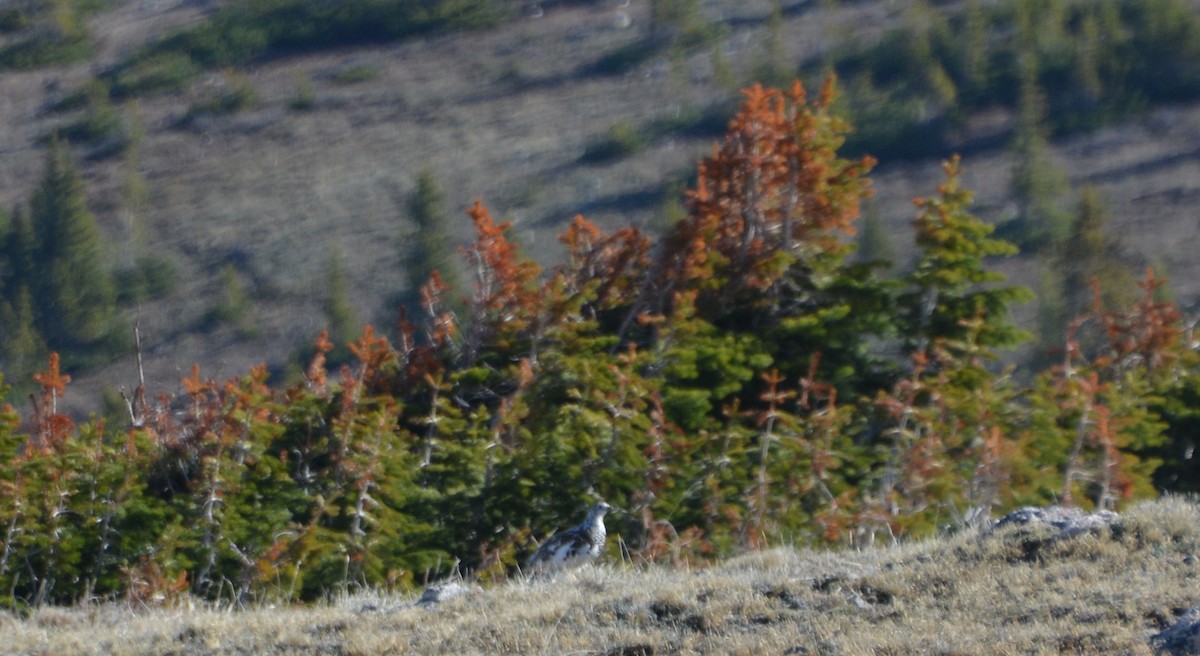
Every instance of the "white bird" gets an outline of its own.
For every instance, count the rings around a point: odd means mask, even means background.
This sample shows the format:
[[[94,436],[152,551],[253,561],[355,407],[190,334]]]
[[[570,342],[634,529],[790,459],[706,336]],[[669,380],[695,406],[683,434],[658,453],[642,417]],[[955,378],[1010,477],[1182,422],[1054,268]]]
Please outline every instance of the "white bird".
[[[582,524],[555,534],[540,545],[536,552],[530,557],[526,564],[527,572],[546,573],[578,567],[593,560],[602,552],[606,538],[606,531],[603,520],[604,516],[612,507],[608,504],[602,501],[592,506]]]

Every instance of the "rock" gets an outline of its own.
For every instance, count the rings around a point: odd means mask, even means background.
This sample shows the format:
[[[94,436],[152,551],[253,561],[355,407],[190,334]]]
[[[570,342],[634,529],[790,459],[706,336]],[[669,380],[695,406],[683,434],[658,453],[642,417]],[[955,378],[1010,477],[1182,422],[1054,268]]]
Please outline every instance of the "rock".
[[[1151,637],[1150,642],[1156,649],[1156,654],[1166,654],[1172,656],[1200,655],[1200,607],[1195,607],[1184,613],[1176,623]]]
[[[1088,513],[1076,508],[1057,506],[1042,507],[1026,507],[1012,512],[997,521],[992,527],[992,531],[1008,526],[1031,526],[1044,525],[1054,527],[1060,531],[1060,537],[1068,537],[1110,526],[1120,521],[1120,516],[1115,512],[1104,510]]]
[[[423,606],[430,606],[441,603],[463,596],[478,592],[482,589],[476,585],[469,585],[458,579],[454,579],[433,584],[426,588],[415,604]]]
[[[1007,527],[1016,527],[1003,533],[1002,539],[1012,541],[1021,551],[1015,558],[1027,562],[1040,561],[1047,553],[1046,548],[1061,541],[1070,539],[1082,534],[1100,534],[1102,529],[1108,528],[1115,529],[1120,526],[1120,517],[1116,512],[1102,511],[1088,513],[1076,508],[1050,506],[1045,508],[1028,507],[1013,511],[993,524],[983,535],[987,536],[996,535],[998,530]]]

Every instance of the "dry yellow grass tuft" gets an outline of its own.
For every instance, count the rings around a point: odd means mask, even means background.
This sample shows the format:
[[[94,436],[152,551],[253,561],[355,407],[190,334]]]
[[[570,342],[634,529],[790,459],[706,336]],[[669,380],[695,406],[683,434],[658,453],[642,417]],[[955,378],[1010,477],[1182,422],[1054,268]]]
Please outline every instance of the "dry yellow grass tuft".
[[[974,530],[918,543],[859,551],[822,552],[781,548],[748,554],[705,570],[638,569],[616,565],[595,566],[547,580],[515,580],[438,604],[418,605],[415,600],[372,593],[344,597],[319,607],[257,608],[236,611],[208,608],[134,609],[114,604],[37,611],[26,618],[0,616],[5,652],[20,654],[272,654],[490,653],[644,655],[675,654],[1152,654],[1149,637],[1199,601],[1200,505],[1191,500],[1168,498],[1132,508],[1113,527],[1064,538],[1047,527],[1019,527],[988,533]]]

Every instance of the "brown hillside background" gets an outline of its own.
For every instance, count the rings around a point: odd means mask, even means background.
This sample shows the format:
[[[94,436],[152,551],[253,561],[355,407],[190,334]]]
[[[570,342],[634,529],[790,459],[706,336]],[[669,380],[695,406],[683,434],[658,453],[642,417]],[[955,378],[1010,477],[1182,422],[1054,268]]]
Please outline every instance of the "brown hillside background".
[[[454,219],[447,231],[465,240],[470,224],[461,210],[481,196],[498,217],[514,222],[515,234],[529,253],[546,262],[558,258],[557,234],[580,212],[606,229],[627,224],[661,228],[663,180],[684,180],[711,142],[703,138],[664,137],[628,158],[601,164],[581,163],[581,154],[621,120],[635,126],[720,103],[735,92],[717,82],[708,48],[679,61],[654,59],[624,74],[604,76],[588,72],[598,59],[644,34],[647,4],[635,0],[625,9],[608,0],[584,6],[547,5],[544,17],[518,20],[483,32],[274,59],[247,67],[245,77],[262,99],[257,108],[180,123],[190,104],[224,82],[223,73],[209,73],[185,95],[143,98],[137,105],[147,132],[141,167],[151,193],[147,215],[149,250],[176,263],[181,281],[172,295],[139,308],[148,385],[154,390],[174,390],[195,361],[217,379],[240,374],[259,361],[281,368],[324,327],[319,294],[330,250],[340,250],[353,304],[361,320],[389,326],[395,315],[391,299],[404,290],[401,259],[415,232],[405,206],[421,166],[434,171]],[[1055,155],[1075,185],[1095,184],[1112,213],[1111,232],[1125,240],[1131,265],[1164,267],[1180,305],[1191,309],[1200,295],[1200,218],[1193,209],[1200,196],[1200,106],[1162,107],[1127,123],[1053,142]],[[3,74],[0,104],[0,204],[27,203],[45,158],[41,137],[77,116],[49,111],[52,104],[147,40],[201,20],[218,3],[180,0],[119,0],[89,20],[99,54],[88,63]],[[787,56],[794,62],[813,59],[848,37],[869,38],[898,23],[908,2],[866,0],[829,6],[789,3],[782,34]],[[1010,157],[1000,144],[1012,117],[998,112],[973,118],[964,134],[964,185],[976,191],[976,214],[998,222],[1012,211],[1007,198]],[[871,204],[889,227],[899,253],[909,248],[913,196],[930,194],[942,176],[938,159],[901,164],[883,160],[872,176],[877,194]],[[721,46],[739,81],[761,57],[771,1],[713,0],[703,3],[705,15],[727,27]],[[117,262],[129,237],[118,216],[122,159],[93,159],[76,150],[91,201]],[[203,318],[221,299],[221,269],[236,265],[251,295],[259,332],[253,337],[238,336],[231,328],[199,331]],[[78,413],[94,412],[101,392],[136,381],[132,357],[75,377],[67,403]],[[1033,285],[1038,274],[1032,259],[1017,258],[1003,267],[1016,282]],[[316,93],[314,108],[300,113],[288,107],[303,79],[311,80]],[[375,77],[357,82],[338,81],[352,70],[371,70]],[[632,22],[623,28],[617,11],[627,12]]]

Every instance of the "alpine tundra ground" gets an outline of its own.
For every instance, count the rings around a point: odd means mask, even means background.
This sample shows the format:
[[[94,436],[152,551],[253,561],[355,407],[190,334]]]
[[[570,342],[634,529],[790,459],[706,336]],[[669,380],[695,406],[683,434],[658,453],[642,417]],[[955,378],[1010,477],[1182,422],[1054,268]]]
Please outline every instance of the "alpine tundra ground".
[[[1193,499],[1169,498],[1131,508],[1111,527],[1066,538],[1045,527],[986,530],[970,528],[928,542],[829,552],[782,548],[747,554],[712,566],[640,567],[613,561],[548,580],[511,580],[436,604],[417,604],[416,595],[350,594],[315,607],[216,608],[182,602],[170,607],[149,608],[114,602],[68,609],[44,608],[26,616],[0,615],[5,654],[215,655],[222,654],[594,654],[617,655],[706,654],[1153,654],[1151,637],[1200,601],[1200,508]]]

